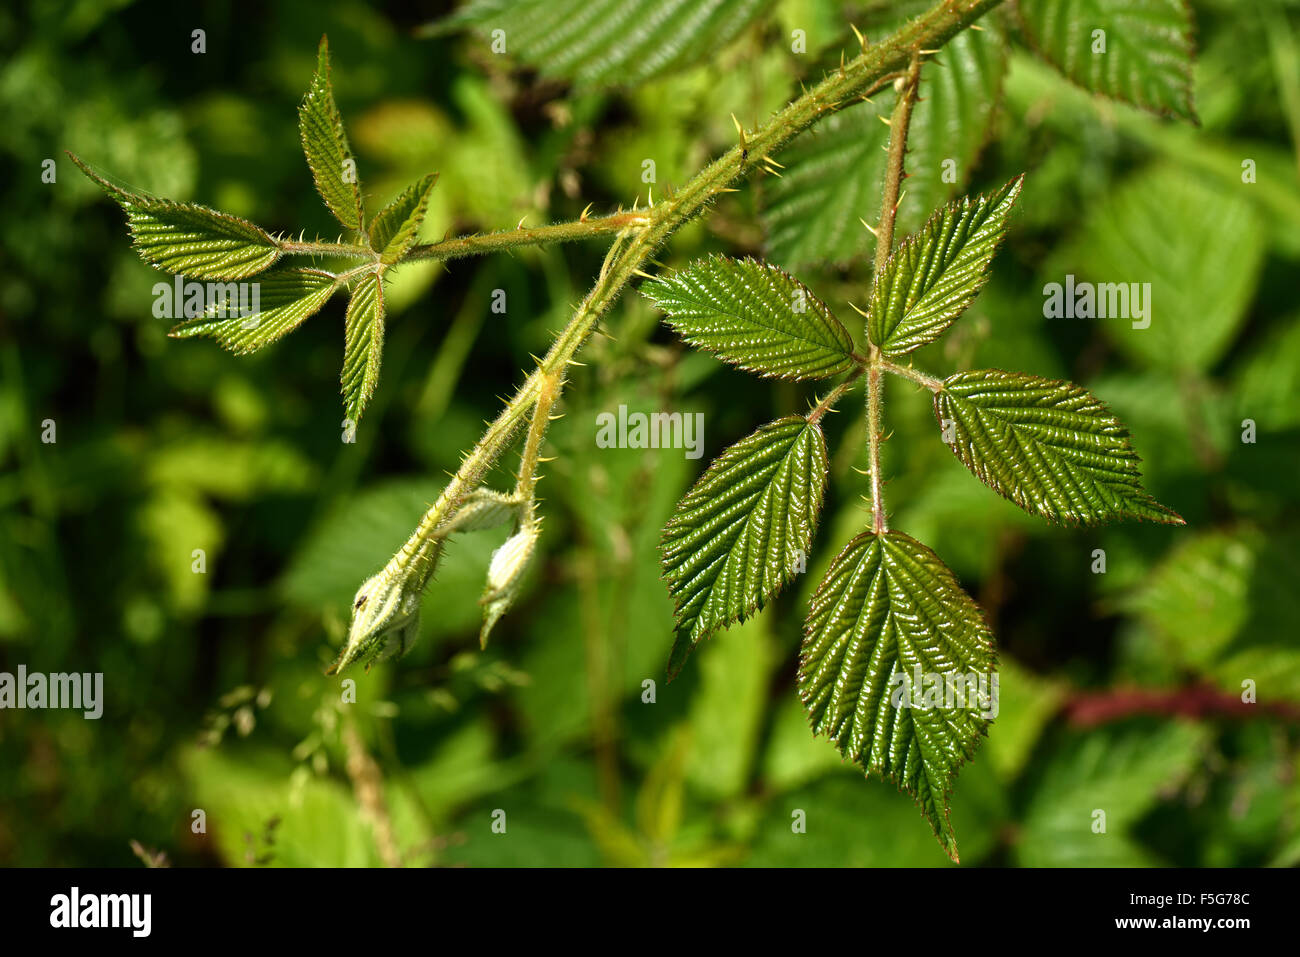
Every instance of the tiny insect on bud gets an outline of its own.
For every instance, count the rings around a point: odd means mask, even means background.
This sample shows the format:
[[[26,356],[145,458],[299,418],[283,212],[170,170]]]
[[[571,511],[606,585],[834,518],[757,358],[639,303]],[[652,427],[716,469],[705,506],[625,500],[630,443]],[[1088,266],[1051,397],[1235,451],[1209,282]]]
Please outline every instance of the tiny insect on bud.
[[[368,667],[377,661],[402,656],[412,647],[418,637],[420,608],[423,593],[441,551],[441,543],[437,543],[432,556],[421,556],[421,560],[413,561],[402,551],[381,571],[362,584],[355,595],[348,638],[338,658],[326,673],[336,675],[358,660],[366,658]]]

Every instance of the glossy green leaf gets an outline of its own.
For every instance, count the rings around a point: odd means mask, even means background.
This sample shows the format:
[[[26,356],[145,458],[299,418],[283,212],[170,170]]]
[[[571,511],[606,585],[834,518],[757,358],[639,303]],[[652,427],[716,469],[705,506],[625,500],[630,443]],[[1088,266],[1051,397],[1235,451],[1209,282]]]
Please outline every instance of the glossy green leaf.
[[[332,89],[327,38],[322,37],[319,47],[317,67],[308,90],[299,108],[300,136],[306,158],[321,197],[338,220],[349,229],[360,230],[364,221],[359,179]]]
[[[787,379],[819,379],[849,371],[854,365],[852,337],[830,310],[802,284],[777,267],[747,259],[741,261],[715,255],[689,264],[668,278],[646,283],[640,290],[668,315],[668,323],[688,342],[746,370]]]
[[[1192,78],[1193,24],[1186,0],[1023,0],[1015,5],[1025,34],[1032,47],[1071,80],[1085,89],[1127,102],[1151,112],[1195,119]]]
[[[281,256],[279,241],[251,222],[196,204],[183,203],[123,190],[95,172],[77,156],[69,153],[69,157],[90,178],[105,190],[125,211],[136,249],[145,262],[169,272],[197,279],[239,280],[263,272]]]
[[[934,400],[935,412],[947,442],[959,458],[978,479],[1027,511],[1067,524],[1096,524],[1130,518],[1182,525],[1184,519],[1155,501],[1140,485],[1139,458],[1130,446],[1128,432],[1097,398],[1073,383],[1000,370],[975,370],[950,376]]]
[[[873,283],[871,306],[867,326],[870,339],[888,356],[902,355],[937,339],[974,300],[990,275],[990,264],[1006,232],[1007,218],[1024,182],[1021,175],[995,193],[959,199],[936,211],[919,232],[907,237],[898,245]]]
[[[789,268],[823,262],[846,263],[871,256],[875,241],[861,222],[878,223],[889,129],[880,119],[891,115],[894,93],[882,90],[871,102],[852,105],[823,121],[776,157],[786,167],[767,186],[763,221],[768,233],[767,257]],[[912,232],[936,209],[965,185],[989,133],[1006,68],[1005,43],[991,23],[983,32],[967,31],[952,39],[922,71],[920,94],[910,125],[906,189],[899,206],[897,228],[900,233]],[[892,31],[888,24],[869,30],[869,36],[883,36]]]
[[[369,238],[372,249],[379,253],[384,264],[396,263],[414,245],[425,215],[430,195],[437,180],[437,173],[426,175],[405,190],[374,217],[369,229]]]
[[[1088,323],[1096,325],[1129,356],[1148,366],[1179,370],[1207,370],[1225,354],[1246,319],[1265,259],[1266,233],[1260,216],[1242,190],[1226,190],[1177,165],[1162,164],[1145,169],[1127,180],[1091,210],[1082,227],[1053,263],[1052,281],[1064,288],[1068,275],[1075,274],[1075,304],[1067,315],[1084,315],[1082,281],[1096,287],[1090,318],[1048,318],[1048,323]]]
[[[210,305],[208,315],[182,323],[172,329],[169,335],[175,338],[209,336],[214,338],[225,348],[237,354],[251,353],[289,333],[323,306],[339,285],[334,274],[318,270],[302,268],[280,268],[261,275],[256,281],[260,310],[247,316],[237,315],[237,296]],[[229,301],[226,316],[220,314],[221,304]]]
[[[353,290],[347,309],[345,324],[345,352],[341,378],[346,417],[354,424],[358,422],[378,382],[385,331],[385,313],[382,281],[377,273],[367,273]]]
[[[630,86],[706,59],[739,34],[772,0],[763,0],[625,0],[473,0],[454,15],[425,28],[426,34],[437,34],[468,25],[475,28],[496,53],[508,53],[539,69],[545,76],[573,81],[583,87]]]
[[[695,644],[721,626],[743,620],[755,612],[791,578],[807,555],[823,496],[828,465],[825,440],[820,427],[797,415],[768,423],[721,454],[678,504],[663,533],[661,545],[663,574],[676,605],[677,635],[670,659],[669,675],[676,675]]]
[[[949,857],[958,860],[956,843],[948,817],[948,797],[960,765],[971,757],[987,729],[995,700],[994,671],[997,658],[990,632],[979,609],[931,549],[898,531],[860,534],[836,557],[812,600],[806,624],[799,673],[799,690],[815,734],[826,734],[843,754],[913,796]]]

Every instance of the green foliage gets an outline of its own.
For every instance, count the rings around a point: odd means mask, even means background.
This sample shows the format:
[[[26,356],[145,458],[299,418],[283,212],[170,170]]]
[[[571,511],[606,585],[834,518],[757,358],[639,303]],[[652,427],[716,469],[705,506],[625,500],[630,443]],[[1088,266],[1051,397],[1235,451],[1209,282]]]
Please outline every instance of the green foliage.
[[[427,209],[429,198],[437,179],[437,174],[429,174],[410,186],[376,215],[369,228],[369,238],[372,249],[379,254],[381,263],[388,265],[398,262],[410,249],[416,240]]]
[[[678,505],[665,529],[662,546],[664,576],[676,604],[677,634],[669,664],[669,675],[677,675],[694,646],[718,628],[756,613],[795,573],[800,557],[807,556],[824,492],[827,463],[825,439],[819,426],[797,415],[767,424],[726,451],[710,467]]]
[[[1195,119],[1192,91],[1192,21],[1186,0],[1024,0],[1014,5],[1028,40],[1041,55],[1083,88],[1128,102],[1151,112]]]
[[[466,26],[475,27],[493,46],[493,52],[514,54],[549,77],[571,80],[583,87],[630,86],[704,59],[732,40],[770,4],[770,0],[718,0],[705,6],[688,0],[472,0],[455,14],[432,25],[427,32],[433,35]]]
[[[345,323],[345,352],[341,378],[347,418],[354,423],[358,422],[377,385],[383,348],[385,312],[382,281],[378,273],[368,273],[358,281],[349,301]]]
[[[937,211],[920,231],[898,245],[873,283],[870,316],[867,327],[870,339],[887,356],[901,356],[937,339],[973,301],[988,278],[992,259],[1005,235],[1008,215],[1021,189],[1024,178],[1018,177],[994,194],[958,200]]]
[[[123,190],[96,173],[78,157],[70,153],[72,161],[121,206],[127,216],[135,247],[145,262],[173,273],[182,273],[195,278],[219,280],[240,280],[264,271],[276,262],[281,254],[279,241],[251,222],[195,204],[181,203]]]
[[[1061,523],[1096,524],[1128,517],[1181,525],[1184,519],[1155,501],[1141,487],[1138,457],[1130,445],[1128,432],[1093,395],[1075,384],[999,370],[978,370],[949,376],[933,400],[940,426],[952,436],[950,447],[965,466],[981,481],[1022,508]]]
[[[317,269],[279,268],[258,276],[260,311],[247,316],[239,315],[239,296],[225,298],[208,306],[204,316],[183,322],[172,329],[169,334],[176,339],[211,335],[223,347],[237,354],[247,354],[273,342],[297,328],[304,320],[319,311],[340,285],[339,277]]]
[[[825,378],[848,372],[855,364],[852,338],[833,313],[802,284],[777,267],[749,260],[735,260],[717,256],[694,262],[668,279],[646,283],[640,291],[669,315],[669,324],[688,342],[742,368],[767,376],[796,380]]]
[[[900,532],[858,535],[836,558],[810,604],[800,664],[799,689],[815,733],[830,736],[842,754],[862,764],[867,771],[888,778],[914,797],[951,859],[958,860],[956,843],[948,817],[948,796],[959,765],[972,756],[981,736],[987,733],[988,682],[996,661],[991,635],[979,609],[931,550]],[[912,682],[923,675],[962,679],[963,686]],[[977,681],[985,681],[985,702],[976,701]]]
[[[334,97],[330,75],[330,62],[327,38],[321,37],[316,70],[299,110],[299,127],[302,146],[318,190],[327,207],[344,226],[353,230],[363,230],[364,222],[359,177]]]

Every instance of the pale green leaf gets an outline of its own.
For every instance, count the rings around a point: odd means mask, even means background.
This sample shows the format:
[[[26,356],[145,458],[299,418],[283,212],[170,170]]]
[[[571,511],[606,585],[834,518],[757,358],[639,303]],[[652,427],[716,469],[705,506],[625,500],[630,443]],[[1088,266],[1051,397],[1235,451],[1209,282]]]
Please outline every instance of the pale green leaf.
[[[263,272],[281,256],[279,241],[251,222],[195,204],[181,203],[121,189],[95,172],[78,157],[69,153],[70,158],[85,174],[103,188],[125,211],[136,249],[145,262],[169,272],[199,279],[239,280]]]
[[[1007,219],[1024,181],[1021,175],[995,193],[959,199],[936,211],[919,232],[907,237],[898,245],[873,283],[871,306],[867,326],[870,339],[888,356],[902,355],[937,339],[973,301],[989,278],[991,262],[1005,234]]]
[[[539,69],[544,76],[570,80],[583,87],[629,86],[709,58],[742,31],[758,14],[771,4],[769,0],[533,0],[473,0],[454,15],[425,29],[427,35],[472,25],[488,43],[504,44],[504,51]]]
[[[889,117],[894,101],[893,93],[885,90],[872,98],[874,102],[851,105],[825,120],[778,155],[785,167],[767,188],[763,220],[768,234],[767,257],[789,268],[821,262],[846,263],[871,256],[875,241],[861,222],[878,223],[889,129],[880,119]],[[938,56],[923,68],[918,102],[910,124],[906,191],[899,205],[897,228],[902,234],[916,230],[933,210],[953,196],[967,181],[989,132],[1006,68],[1005,43],[991,23],[983,32],[965,31],[949,42]],[[869,36],[888,36],[892,23],[870,28]]]
[[[1048,318],[1049,322],[1097,324],[1127,354],[1142,363],[1165,369],[1207,370],[1227,351],[1248,314],[1265,256],[1267,240],[1259,214],[1242,192],[1223,189],[1176,165],[1166,164],[1147,168],[1126,181],[1092,210],[1080,231],[1054,260],[1055,281],[1063,298],[1069,275],[1074,274],[1073,318]],[[1058,290],[1044,288],[1046,317],[1055,311],[1049,300]],[[1093,286],[1091,303],[1087,303],[1083,281]]]
[[[415,242],[425,215],[430,194],[437,180],[437,173],[426,175],[405,190],[374,217],[369,229],[369,238],[372,249],[379,253],[384,264],[396,263]]]
[[[259,299],[259,310],[246,316],[239,315],[239,295],[228,290],[213,297],[204,316],[184,322],[172,329],[168,335],[177,338],[212,336],[225,348],[237,354],[247,354],[277,340],[294,329],[323,306],[338,287],[337,277],[328,272],[304,268],[281,268],[264,274],[254,281]]]
[[[346,418],[354,424],[358,422],[378,382],[383,347],[385,314],[382,281],[377,273],[367,273],[353,290],[347,309],[345,324],[345,353],[341,376]]]
[[[300,136],[307,161],[320,194],[329,209],[342,224],[350,229],[361,230],[364,221],[359,179],[332,89],[327,38],[322,37],[319,47],[317,67],[306,95],[299,108]]]
[[[1192,76],[1193,30],[1192,17],[1185,0],[1022,0],[1015,5],[1027,40],[1041,55],[1075,83],[1091,91],[1125,101],[1149,111],[1195,119]]]
[[[1210,739],[1203,727],[1183,721],[1166,720],[1157,727],[1127,726],[1071,734],[1047,751],[1047,765],[1035,781],[1013,850],[1019,865],[1029,867],[1149,866],[1160,861],[1131,837],[1132,827],[1196,768]]]
[[[777,267],[747,259],[741,261],[713,255],[689,264],[669,277],[644,284],[641,291],[668,315],[668,323],[688,342],[742,368],[765,375],[789,379],[819,379],[846,372],[855,366],[852,337],[830,310],[802,284]]]
[[[915,799],[945,851],[957,861],[956,843],[948,817],[948,797],[959,768],[974,752],[987,729],[996,691],[992,683],[997,660],[991,634],[978,607],[931,550],[903,533],[860,534],[837,556],[813,598],[806,623],[799,673],[799,691],[816,734],[827,734],[843,755],[860,763],[868,773],[889,779]]]
[[[1064,524],[1097,524],[1129,518],[1183,525],[1182,517],[1156,502],[1140,485],[1139,458],[1130,445],[1128,432],[1098,399],[1074,383],[1000,370],[977,370],[951,375],[934,398],[935,413],[955,454],[978,479],[1025,510]]]
[[[715,630],[753,614],[794,575],[801,558],[806,558],[824,492],[828,465],[825,440],[820,427],[797,415],[770,422],[722,453],[678,504],[663,533],[661,546],[664,575],[676,604],[677,636],[669,662],[669,675],[676,675],[695,644]]]

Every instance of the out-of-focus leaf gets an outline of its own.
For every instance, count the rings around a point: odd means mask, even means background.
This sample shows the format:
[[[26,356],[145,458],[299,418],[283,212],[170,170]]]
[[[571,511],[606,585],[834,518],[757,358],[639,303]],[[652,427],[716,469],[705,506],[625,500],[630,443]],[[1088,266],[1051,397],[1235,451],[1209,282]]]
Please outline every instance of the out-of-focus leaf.
[[[491,42],[505,45],[499,52],[513,53],[548,76],[572,80],[582,86],[628,86],[704,59],[739,34],[771,0],[712,0],[708,3],[680,0],[472,0],[461,11],[426,28],[426,33],[438,34],[471,25]]]
[[[1078,85],[1159,114],[1172,114],[1195,120],[1192,86],[1192,18],[1186,0],[1022,0],[1014,5],[1028,39],[1041,55]]]

